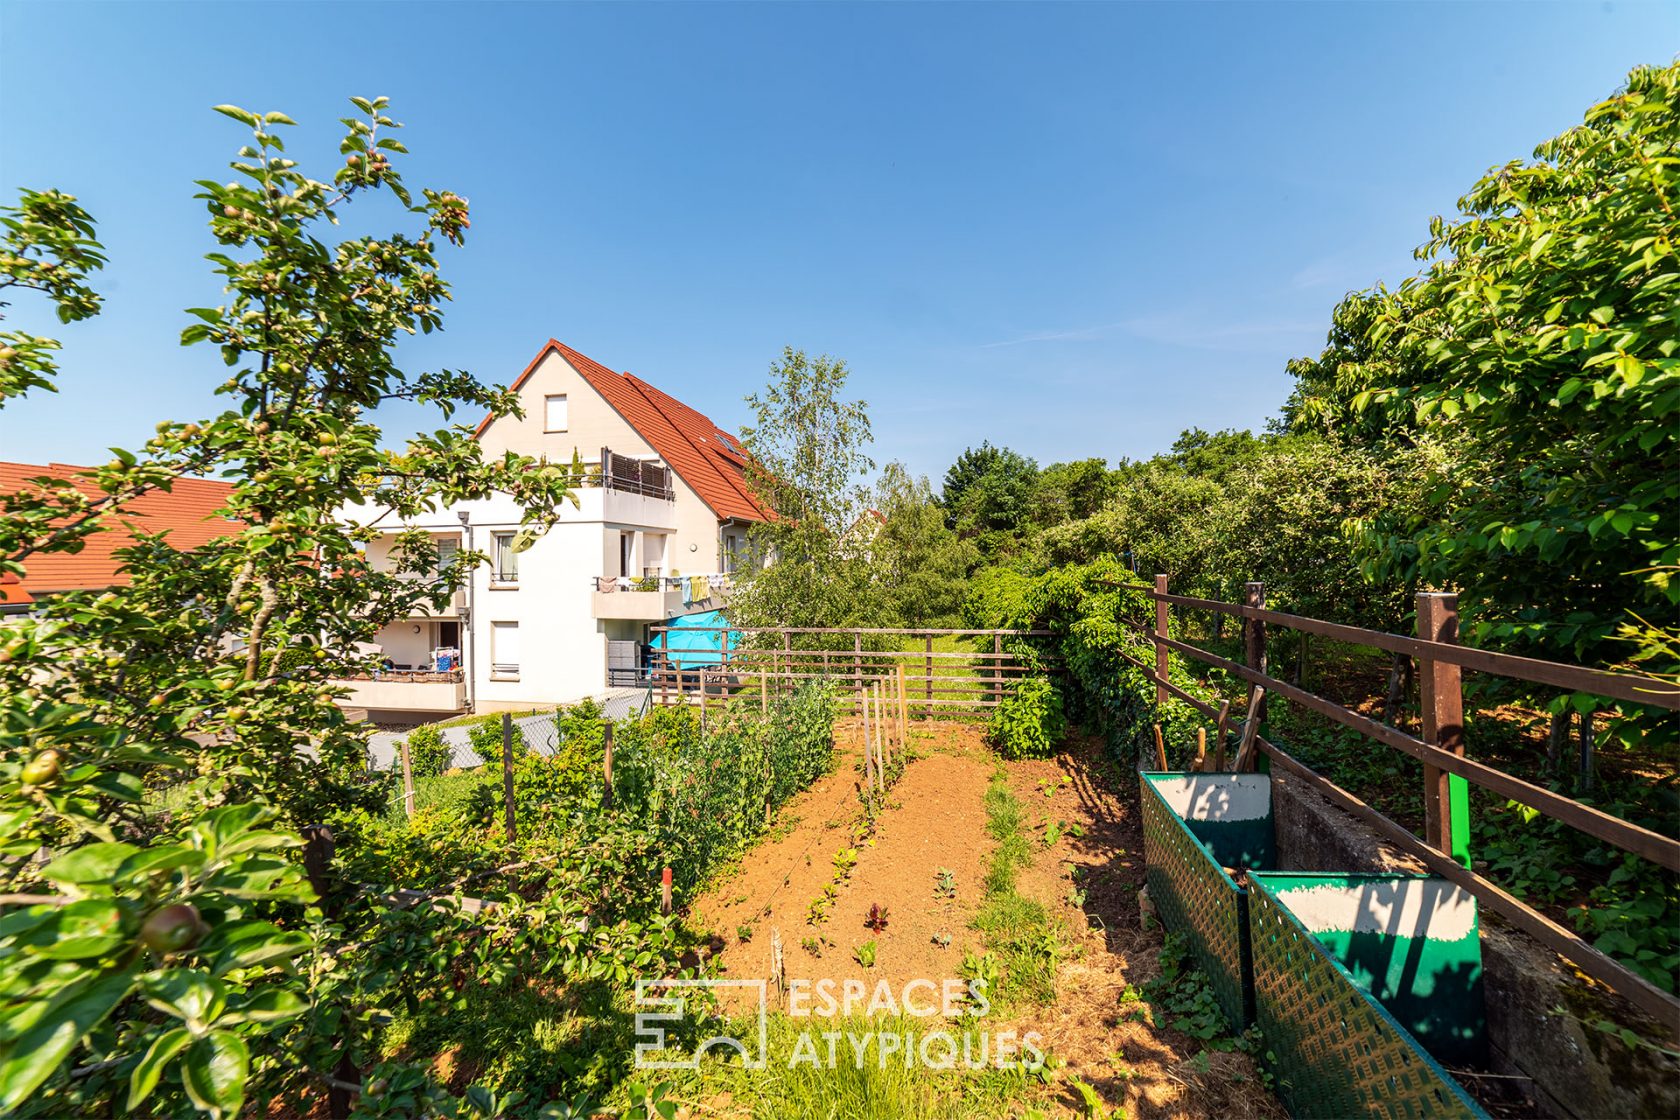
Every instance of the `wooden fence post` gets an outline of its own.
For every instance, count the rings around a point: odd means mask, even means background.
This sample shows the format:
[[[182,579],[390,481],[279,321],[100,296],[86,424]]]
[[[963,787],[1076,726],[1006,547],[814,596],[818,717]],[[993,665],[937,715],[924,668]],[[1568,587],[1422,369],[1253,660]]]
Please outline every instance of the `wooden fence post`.
[[[613,721],[604,721],[603,732],[604,736],[603,775],[604,780],[603,809],[611,809],[613,800],[614,733]]]
[[[765,671],[761,669],[759,676],[759,685],[761,716],[767,716],[768,712],[768,700],[767,679]]]
[[[1164,705],[1169,698],[1166,682],[1169,678],[1169,650],[1160,641],[1169,637],[1169,604],[1158,597],[1155,601],[1155,628],[1156,694],[1156,705]],[[1155,577],[1155,591],[1157,596],[1165,596],[1168,592],[1168,574],[1158,573]]]
[[[863,678],[862,669],[861,633],[854,633],[853,665],[853,682],[859,696],[859,711],[861,711],[861,694]]]
[[[400,757],[403,787],[403,803],[405,816],[412,816],[414,809],[414,787],[411,766],[411,757],[408,742],[406,738],[400,742]]]
[[[1267,673],[1268,658],[1265,624],[1259,620],[1245,618],[1245,659],[1248,667],[1263,675]],[[1245,584],[1244,593],[1245,606],[1256,609],[1265,609],[1264,582],[1253,581]],[[1245,714],[1253,720],[1256,728],[1264,721],[1266,698],[1263,691],[1258,698],[1257,711]]]
[[[1420,656],[1418,670],[1423,741],[1463,757],[1464,751],[1461,667],[1457,665]],[[1464,778],[1444,772],[1426,763],[1424,769],[1425,842],[1469,868],[1469,807],[1468,784]],[[1425,592],[1416,595],[1417,636],[1426,641],[1458,644],[1458,615],[1455,593]]]
[[[1003,690],[1002,653],[1002,635],[993,634],[993,652],[994,656],[991,665],[991,673],[992,679],[991,698],[995,704],[1001,702]]]
[[[933,647],[934,641],[933,636],[930,634],[926,636],[925,663],[927,680],[925,694],[930,714],[932,710],[932,702],[934,693],[933,686]]]
[[[513,750],[513,727],[511,713],[503,712],[502,717],[502,733],[503,777],[505,800],[505,820],[506,838],[511,843],[516,842],[517,838],[514,781]]]

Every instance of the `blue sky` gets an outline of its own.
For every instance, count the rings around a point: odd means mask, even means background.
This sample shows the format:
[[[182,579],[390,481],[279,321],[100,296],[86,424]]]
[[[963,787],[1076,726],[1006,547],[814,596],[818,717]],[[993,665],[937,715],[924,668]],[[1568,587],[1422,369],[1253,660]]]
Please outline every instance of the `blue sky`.
[[[99,281],[109,300],[99,319],[63,329],[20,300],[9,325],[64,338],[62,387],[0,411],[0,459],[81,462],[142,442],[157,419],[207,415],[223,372],[212,350],[177,346],[183,307],[220,302],[203,254],[212,247],[192,180],[223,177],[241,128],[208,108],[223,101],[293,115],[292,152],[329,175],[348,95],[389,95],[414,155],[403,168],[410,185],[454,189],[472,202],[471,240],[444,263],[456,293],[445,331],[405,349],[412,368],[459,367],[506,384],[551,335],[617,369],[630,369],[733,427],[783,344],[845,357],[875,422],[877,460],[899,459],[937,479],[961,449],[986,438],[1048,461],[1153,454],[1186,426],[1258,428],[1288,394],[1287,358],[1320,349],[1332,306],[1345,291],[1412,272],[1411,250],[1487,166],[1526,155],[1619,85],[1631,65],[1668,62],[1680,48],[1680,5],[987,5],[93,4],[0,2],[0,191],[53,186],[77,194],[98,219],[113,261]],[[393,437],[436,422],[411,407],[379,416]]]

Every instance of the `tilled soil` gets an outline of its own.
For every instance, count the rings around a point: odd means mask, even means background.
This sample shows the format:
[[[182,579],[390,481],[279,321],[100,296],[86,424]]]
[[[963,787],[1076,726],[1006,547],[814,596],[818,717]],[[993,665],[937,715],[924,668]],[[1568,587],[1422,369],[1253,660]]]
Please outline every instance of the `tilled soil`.
[[[779,931],[788,979],[862,981],[872,990],[884,979],[898,992],[909,980],[956,978],[965,949],[983,948],[983,938],[969,927],[983,900],[983,875],[993,843],[986,830],[984,792],[999,762],[972,724],[916,724],[912,744],[915,756],[890,792],[872,839],[857,847],[857,862],[823,923],[808,924],[808,909],[835,875],[835,853],[851,845],[863,812],[859,795],[861,742],[855,726],[836,726],[840,766],[786,808],[776,830],[744,858],[741,869],[696,901],[693,917],[723,941],[716,961],[728,977],[769,978],[772,932]],[[1262,1086],[1254,1064],[1241,1053],[1208,1051],[1168,1027],[1155,1025],[1136,991],[1158,972],[1159,931],[1140,929],[1137,896],[1145,878],[1135,791],[1104,762],[1099,748],[1087,745],[1053,760],[1002,763],[1020,803],[1035,859],[1018,877],[1018,891],[1041,902],[1059,919],[1072,948],[1058,974],[1054,1004],[1017,1009],[1008,1026],[1040,1033],[1063,1068],[1055,1102],[1074,1115],[1085,1114],[1067,1078],[1074,1075],[1095,1087],[1108,1102],[1139,1118],[1282,1117],[1282,1108]],[[871,940],[877,948],[873,969],[854,960],[854,949]],[[876,932],[864,926],[871,905],[887,910],[887,926]],[[937,888],[940,869],[953,872],[957,896],[946,899]]]

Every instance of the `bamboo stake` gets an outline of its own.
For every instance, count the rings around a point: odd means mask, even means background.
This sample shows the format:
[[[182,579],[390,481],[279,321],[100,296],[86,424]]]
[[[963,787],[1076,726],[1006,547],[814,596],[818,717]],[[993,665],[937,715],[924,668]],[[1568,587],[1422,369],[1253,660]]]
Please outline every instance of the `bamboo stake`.
[[[878,733],[879,747],[879,753],[884,767],[890,763],[892,748],[890,730],[887,723],[885,706],[884,687],[883,683],[877,682],[875,689],[875,700],[877,712],[881,715],[880,726]]]
[[[866,690],[860,685],[858,692],[858,702],[861,719],[861,728],[865,768],[865,780],[867,785],[873,785],[873,759],[869,744],[869,710]]]
[[[610,721],[604,721],[603,733],[604,737],[603,777],[604,781],[603,808],[611,809],[613,801],[614,732],[614,724]]]
[[[412,776],[410,754],[408,743],[405,738],[400,744],[400,755],[404,793],[403,800],[405,816],[412,816],[414,809],[414,788]]]
[[[761,715],[767,716],[768,710],[767,685],[767,680],[765,671],[761,669],[759,676],[759,688],[761,711]]]
[[[1163,772],[1167,771],[1168,767],[1161,724],[1153,724],[1154,743],[1158,770]]]

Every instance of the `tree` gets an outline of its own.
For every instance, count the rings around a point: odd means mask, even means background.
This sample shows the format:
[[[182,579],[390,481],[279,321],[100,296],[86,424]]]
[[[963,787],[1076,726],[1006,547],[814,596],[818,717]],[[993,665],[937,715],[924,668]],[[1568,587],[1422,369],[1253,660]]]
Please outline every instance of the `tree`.
[[[872,440],[866,403],[841,399],[849,372],[844,362],[826,355],[814,358],[789,346],[771,366],[767,390],[746,398],[756,420],[741,433],[748,453],[748,480],[770,518],[754,530],[752,548],[765,562],[751,567],[739,581],[730,604],[733,617],[744,625],[830,627],[878,624],[884,610],[879,589],[870,578],[866,538],[855,530],[867,508],[867,492],[861,480],[874,465],[864,450]]]
[[[1118,475],[1108,469],[1106,459],[1089,458],[1067,463],[1057,463],[1043,469],[1035,480],[1029,500],[1033,525],[1047,527],[1092,516],[1114,497],[1118,490]]]
[[[971,542],[961,539],[947,525],[926,477],[913,477],[901,463],[888,463],[877,486],[872,534],[869,549],[877,580],[890,604],[893,625],[912,627],[957,627],[967,590],[967,579],[980,562],[979,552]]]
[[[1015,534],[1028,517],[1030,499],[1038,471],[1034,461],[1007,448],[998,448],[984,441],[979,449],[966,449],[946,473],[941,498],[949,525],[964,537],[979,538],[981,550],[989,555],[1008,550]]]
[[[375,569],[361,549],[372,533],[342,525],[337,511],[359,505],[402,519],[439,504],[506,491],[522,505],[532,532],[547,526],[568,494],[569,471],[512,456],[484,463],[467,427],[455,424],[387,452],[367,411],[392,398],[510,413],[516,398],[458,371],[405,373],[391,351],[400,336],[437,329],[449,287],[438,277],[438,243],[460,244],[469,224],[465,200],[445,191],[411,197],[391,161],[404,152],[382,100],[353,99],[358,114],[345,120],[344,163],[328,182],[306,177],[284,153],[285,114],[217,107],[251,131],[228,183],[201,181],[225,304],[194,309],[182,343],[218,346],[230,376],[217,390],[232,406],[203,422],[163,422],[141,453],[121,452],[74,487],[40,485],[0,499],[0,568],[21,571],[36,552],[77,549],[125,501],[188,474],[226,477],[234,486],[223,512],[239,530],[205,547],[183,553],[158,533],[120,554],[131,583],[121,592],[55,595],[37,618],[11,628],[0,652],[0,848],[3,891],[40,900],[8,915],[0,933],[0,1109],[32,1102],[66,1112],[197,1110],[238,1115],[253,1069],[272,1080],[297,1076],[297,1056],[337,1053],[337,1032],[360,1020],[335,994],[351,939],[343,925],[324,924],[299,866],[280,854],[300,844],[298,828],[377,795],[363,784],[367,728],[344,718],[334,680],[374,665],[361,648],[386,622],[447,601],[477,555],[441,572],[426,534],[403,535],[393,570]],[[85,271],[102,259],[87,218],[64,196],[27,194],[7,225],[7,278],[63,274],[50,257]],[[341,209],[379,194],[394,198],[415,230],[387,235],[334,236]],[[21,377],[8,356],[8,392],[43,387],[49,342],[11,345],[31,359]],[[42,283],[68,320],[98,307],[78,278]],[[142,807],[145,781],[182,784],[180,806],[161,816]],[[72,1082],[61,1070],[75,1054],[75,1065],[123,1073]]]
[[[1409,570],[1421,583],[1458,588],[1474,635],[1524,652],[1603,665],[1623,661],[1631,651],[1615,634],[1635,616],[1670,618],[1680,598],[1680,533],[1680,318],[1674,314],[1680,283],[1676,242],[1680,227],[1680,65],[1632,71],[1624,91],[1589,110],[1582,124],[1539,146],[1531,163],[1516,161],[1488,172],[1460,202],[1458,218],[1434,220],[1431,240],[1418,251],[1430,269],[1392,293],[1379,290],[1351,298],[1338,313],[1354,361],[1338,363],[1332,378],[1307,370],[1302,402],[1329,403],[1327,410],[1300,409],[1302,417],[1336,413],[1341,402],[1382,431],[1432,432],[1460,453],[1427,491],[1429,502],[1414,518],[1378,523],[1368,539],[1375,566]]]

